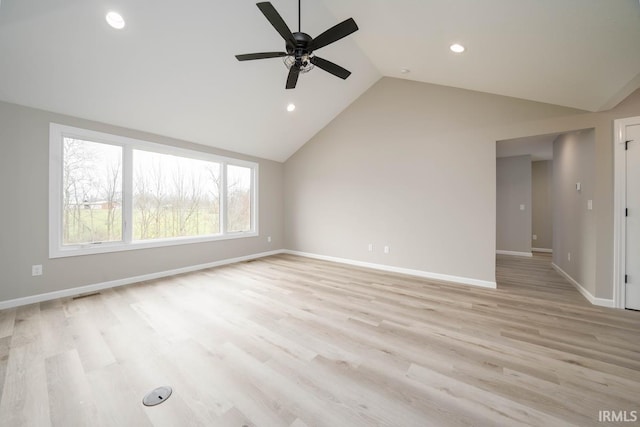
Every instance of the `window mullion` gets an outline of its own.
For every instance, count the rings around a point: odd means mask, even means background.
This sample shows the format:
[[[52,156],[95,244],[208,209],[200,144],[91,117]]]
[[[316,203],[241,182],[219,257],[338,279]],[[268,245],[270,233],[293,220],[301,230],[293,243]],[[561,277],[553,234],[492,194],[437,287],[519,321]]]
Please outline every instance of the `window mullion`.
[[[49,188],[50,192],[49,197],[49,251],[50,257],[62,248],[63,240],[63,219],[64,215],[63,210],[64,202],[63,179],[64,160],[63,139],[64,137],[61,131],[55,131],[55,126],[50,124],[50,147]]]
[[[123,194],[122,199],[123,243],[131,243],[133,239],[133,150],[130,144],[123,146]]]
[[[220,202],[221,234],[226,236],[227,232],[227,162],[221,162],[221,177]]]
[[[251,167],[251,176],[250,201],[251,205],[250,208],[251,232],[258,232],[257,222],[258,209],[257,211],[258,203],[258,199],[257,184],[258,180],[257,173],[257,167]]]

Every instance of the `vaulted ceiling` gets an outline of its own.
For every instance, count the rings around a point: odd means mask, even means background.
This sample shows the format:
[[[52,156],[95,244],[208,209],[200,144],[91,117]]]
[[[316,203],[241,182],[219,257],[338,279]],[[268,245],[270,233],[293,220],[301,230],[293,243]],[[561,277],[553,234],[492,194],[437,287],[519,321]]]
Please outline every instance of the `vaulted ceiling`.
[[[0,100],[159,134],[280,161],[284,161],[383,75],[481,91],[594,111],[612,107],[640,85],[640,5],[634,0],[302,0],[302,31],[314,36],[350,16],[356,19],[360,31],[316,53],[350,70],[353,74],[344,81],[317,69],[301,76],[296,90],[284,90],[287,70],[280,59],[238,62],[234,54],[283,50],[285,44],[252,1],[193,0],[188,2],[152,0],[2,0],[0,4]],[[297,28],[297,2],[293,0],[271,1],[294,32]],[[122,13],[127,25],[120,31],[108,27],[103,16],[112,9]],[[454,54],[447,48],[456,41],[468,48],[464,54]],[[298,106],[293,113],[285,111],[289,102]]]

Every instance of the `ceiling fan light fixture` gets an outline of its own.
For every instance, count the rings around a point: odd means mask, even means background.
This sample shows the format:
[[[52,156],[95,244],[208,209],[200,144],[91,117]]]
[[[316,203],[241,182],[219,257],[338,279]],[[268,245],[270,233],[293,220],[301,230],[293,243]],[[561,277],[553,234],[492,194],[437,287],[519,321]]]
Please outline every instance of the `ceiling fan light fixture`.
[[[121,29],[125,27],[125,22],[123,18],[119,13],[113,11],[109,11],[111,12],[108,12],[105,18],[108,24],[112,27],[116,29]]]
[[[457,43],[450,45],[450,50],[455,53],[462,53],[465,51],[465,47],[462,45]]]
[[[312,70],[315,66],[311,61],[312,55],[306,54],[300,58],[298,66],[301,73],[306,73]],[[288,70],[297,63],[295,55],[288,55],[283,58],[283,62]]]

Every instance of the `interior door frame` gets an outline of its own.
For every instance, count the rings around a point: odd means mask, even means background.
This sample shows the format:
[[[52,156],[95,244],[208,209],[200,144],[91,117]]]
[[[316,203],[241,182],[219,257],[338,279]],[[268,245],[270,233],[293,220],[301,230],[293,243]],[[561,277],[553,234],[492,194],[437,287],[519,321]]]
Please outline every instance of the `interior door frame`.
[[[625,219],[626,197],[626,166],[625,143],[627,139],[626,130],[627,126],[634,125],[640,125],[640,116],[614,120],[614,136],[613,140],[614,146],[614,252],[613,274],[614,294],[614,307],[624,309],[625,307],[625,286],[624,277],[626,269],[626,223]]]

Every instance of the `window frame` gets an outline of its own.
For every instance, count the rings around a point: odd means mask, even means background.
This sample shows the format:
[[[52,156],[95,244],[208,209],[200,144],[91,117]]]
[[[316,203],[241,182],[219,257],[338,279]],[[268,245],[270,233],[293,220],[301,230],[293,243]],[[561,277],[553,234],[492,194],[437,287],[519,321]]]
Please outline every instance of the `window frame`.
[[[56,258],[171,246],[259,236],[258,225],[258,185],[259,163],[188,149],[90,130],[50,122],[49,161],[49,258]],[[135,149],[220,163],[220,233],[209,235],[177,237],[142,240],[133,240],[133,154]],[[122,241],[98,242],[82,244],[64,245],[63,240],[63,157],[64,138],[71,138],[122,147]],[[227,218],[226,206],[227,190],[227,165],[245,167],[251,170],[251,229],[248,231],[226,232]]]

